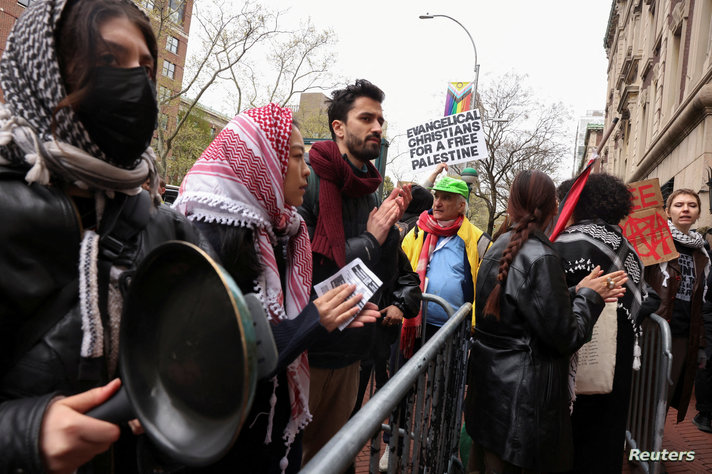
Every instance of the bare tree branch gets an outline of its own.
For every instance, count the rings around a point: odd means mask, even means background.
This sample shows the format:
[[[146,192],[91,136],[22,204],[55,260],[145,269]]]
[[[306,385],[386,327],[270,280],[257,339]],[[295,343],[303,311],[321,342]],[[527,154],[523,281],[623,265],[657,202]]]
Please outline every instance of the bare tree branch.
[[[191,43],[198,42],[197,51],[186,64],[182,83],[161,91],[159,106],[164,117],[169,108],[182,105],[175,124],[164,124],[158,128],[155,147],[164,170],[176,140],[180,140],[183,127],[187,124],[200,100],[216,86],[227,87],[225,100],[235,104],[236,114],[246,105],[256,106],[271,102],[286,104],[298,93],[313,90],[325,90],[338,85],[339,81],[333,78],[329,70],[334,61],[332,49],[336,35],[330,30],[319,31],[308,21],[297,29],[283,29],[281,23],[283,12],[270,10],[256,0],[236,3],[225,0],[202,0],[195,3],[192,19]],[[172,17],[170,0],[155,0],[155,7],[150,13],[158,37],[170,34]],[[186,136],[195,136],[195,127],[191,127]],[[269,66],[256,67],[266,58]]]
[[[514,74],[505,74],[480,90],[478,104],[482,113],[485,138],[488,154],[487,158],[473,163],[479,174],[479,187],[473,190],[473,195],[480,199],[487,211],[486,227],[488,232],[492,233],[496,221],[505,214],[511,183],[517,174],[526,169],[537,169],[554,175],[567,152],[564,122],[571,117],[569,111],[561,104],[546,106],[534,100],[530,92],[525,86],[525,76]]]

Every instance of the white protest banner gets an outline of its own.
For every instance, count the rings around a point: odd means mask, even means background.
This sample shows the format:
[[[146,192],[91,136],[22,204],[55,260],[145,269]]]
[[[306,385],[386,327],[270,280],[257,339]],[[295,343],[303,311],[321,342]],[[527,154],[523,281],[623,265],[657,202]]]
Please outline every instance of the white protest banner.
[[[408,129],[407,134],[410,160],[413,171],[422,171],[442,163],[453,164],[463,163],[487,158],[487,152],[481,119],[478,110],[471,110],[457,114],[442,117]]]

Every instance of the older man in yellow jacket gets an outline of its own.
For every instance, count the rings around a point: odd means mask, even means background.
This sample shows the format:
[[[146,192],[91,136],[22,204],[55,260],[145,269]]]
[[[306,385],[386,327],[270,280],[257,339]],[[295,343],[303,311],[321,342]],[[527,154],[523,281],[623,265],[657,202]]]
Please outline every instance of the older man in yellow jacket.
[[[421,214],[416,225],[405,237],[402,244],[403,249],[420,278],[422,291],[443,297],[454,309],[466,302],[474,302],[477,273],[481,258],[491,241],[489,236],[470,222],[465,216],[469,192],[466,182],[445,175],[433,188],[435,197],[432,209]],[[410,357],[413,352],[415,337],[419,330],[424,330],[426,341],[447,321],[447,314],[440,305],[427,303],[427,321],[422,321],[422,313],[416,318],[405,321],[401,337],[401,347],[405,356]]]

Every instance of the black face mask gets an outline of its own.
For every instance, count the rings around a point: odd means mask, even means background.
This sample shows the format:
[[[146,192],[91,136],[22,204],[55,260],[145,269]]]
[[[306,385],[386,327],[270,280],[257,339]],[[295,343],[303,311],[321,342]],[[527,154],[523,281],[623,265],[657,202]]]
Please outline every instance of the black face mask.
[[[107,157],[107,161],[122,168],[133,169],[140,161],[140,157],[149,145],[156,126],[158,110],[155,85],[143,67],[130,68],[96,67],[94,75],[94,86],[79,106],[78,115],[93,141],[97,144]]]

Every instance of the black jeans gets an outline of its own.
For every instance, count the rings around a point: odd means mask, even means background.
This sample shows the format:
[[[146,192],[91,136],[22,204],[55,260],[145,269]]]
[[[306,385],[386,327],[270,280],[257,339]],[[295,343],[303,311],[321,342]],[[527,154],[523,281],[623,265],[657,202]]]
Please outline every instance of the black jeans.
[[[712,415],[712,361],[708,360],[705,368],[699,369],[697,371],[695,381],[695,389],[696,407],[697,411],[707,413],[708,415]]]

